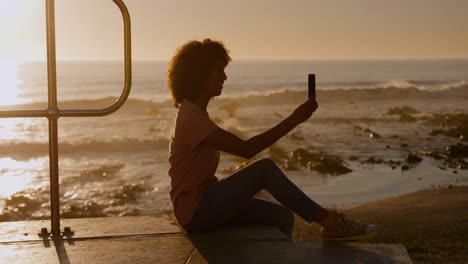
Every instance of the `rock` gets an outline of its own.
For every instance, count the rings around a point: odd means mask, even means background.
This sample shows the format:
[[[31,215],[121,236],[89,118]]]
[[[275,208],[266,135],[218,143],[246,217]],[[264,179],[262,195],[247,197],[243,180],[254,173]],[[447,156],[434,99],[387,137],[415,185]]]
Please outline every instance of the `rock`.
[[[384,160],[379,158],[374,158],[376,157],[372,156],[363,162],[367,163],[380,164],[384,163]]]
[[[400,107],[390,108],[386,114],[387,115],[394,115],[399,116],[399,121],[402,122],[414,122],[418,120],[416,118],[412,116],[412,114],[416,114],[420,112],[418,111],[413,108],[406,106],[402,106],[404,107]]]
[[[403,122],[408,123],[417,121],[418,120],[414,117],[408,114],[403,113],[405,114],[400,114],[399,119],[400,122]]]
[[[352,170],[346,167],[342,164],[341,163],[342,161],[334,157],[328,156],[324,156],[318,161],[309,161],[307,165],[309,169],[319,171],[317,172],[324,173],[334,175],[339,175],[348,173],[352,171]]]
[[[412,153],[408,154],[405,158],[405,162],[406,161],[409,163],[418,163],[422,161],[422,159],[418,156]]]
[[[398,107],[390,108],[386,114],[387,115],[392,115],[409,114],[415,114],[419,113],[419,111],[411,107],[405,106],[401,106],[403,107]]]
[[[440,155],[438,150],[422,150],[418,152],[420,153],[419,154],[426,156],[429,156],[435,159],[436,160],[440,160],[444,158],[441,154]]]
[[[268,148],[269,154],[270,154],[270,158],[277,163],[280,168],[286,170],[298,170],[298,168],[295,163],[291,156],[277,144],[274,144]]]
[[[334,175],[339,175],[348,173],[352,171],[344,165],[344,161],[342,161],[339,157],[333,156],[316,149],[308,150],[302,148],[298,148],[292,152],[292,155],[295,160],[300,166],[304,166],[312,170],[318,171],[320,173]]]
[[[356,125],[352,128],[356,131],[361,131],[365,133],[368,133],[369,137],[374,138],[381,138],[380,134],[379,134],[376,132],[368,128],[365,128],[365,129],[359,126]]]
[[[446,150],[447,155],[451,158],[463,158],[468,157],[468,146],[460,143],[455,144],[457,145],[452,145],[447,147]]]
[[[459,114],[435,114],[429,119],[425,122],[430,125],[438,125],[446,129],[435,129],[431,131],[430,135],[436,136],[441,134],[444,135],[457,138],[463,141],[466,141],[468,137],[468,114],[463,113]]]
[[[454,169],[459,169],[463,170],[468,169],[468,163],[462,159],[453,159],[447,158],[443,160],[439,167],[439,168],[443,168],[444,170],[449,168]]]
[[[402,171],[405,171],[410,169],[411,168],[407,165],[403,165],[401,168]]]
[[[370,129],[366,128],[365,130],[364,128],[364,132],[365,132],[369,133],[369,137],[374,138],[381,138],[380,134],[376,133],[378,132],[373,131]]]

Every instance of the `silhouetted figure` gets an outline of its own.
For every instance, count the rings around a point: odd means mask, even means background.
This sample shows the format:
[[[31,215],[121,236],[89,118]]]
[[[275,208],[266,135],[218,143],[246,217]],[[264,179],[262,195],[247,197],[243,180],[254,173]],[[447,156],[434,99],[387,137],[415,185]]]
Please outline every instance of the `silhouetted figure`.
[[[291,115],[269,130],[245,141],[218,126],[208,117],[207,106],[212,98],[221,94],[226,79],[225,68],[231,60],[229,53],[221,42],[206,39],[202,41],[190,41],[179,48],[170,63],[168,71],[168,88],[171,92],[174,104],[178,109],[170,136],[169,154],[171,185],[170,195],[174,210],[174,214],[179,225],[188,232],[195,231],[213,230],[224,225],[274,225],[291,238],[294,220],[292,211],[308,222],[317,221],[322,227],[322,238],[327,239],[356,239],[374,231],[376,226],[353,221],[334,211],[329,211],[317,204],[301,191],[282,171],[271,159],[263,159],[255,161],[221,181],[215,176],[219,161],[219,150],[249,159],[269,147],[297,126],[309,119],[319,106],[312,98],[300,105]],[[253,197],[260,189],[266,189],[280,204]]]

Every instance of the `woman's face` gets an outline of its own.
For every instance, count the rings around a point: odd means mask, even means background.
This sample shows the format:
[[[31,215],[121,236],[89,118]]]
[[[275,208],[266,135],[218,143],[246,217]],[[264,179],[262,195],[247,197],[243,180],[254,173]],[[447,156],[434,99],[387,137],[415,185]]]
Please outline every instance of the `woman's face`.
[[[207,94],[210,98],[215,96],[219,96],[221,93],[222,88],[223,90],[223,84],[227,77],[224,71],[225,67],[224,63],[218,62],[210,73],[207,80],[206,89]]]

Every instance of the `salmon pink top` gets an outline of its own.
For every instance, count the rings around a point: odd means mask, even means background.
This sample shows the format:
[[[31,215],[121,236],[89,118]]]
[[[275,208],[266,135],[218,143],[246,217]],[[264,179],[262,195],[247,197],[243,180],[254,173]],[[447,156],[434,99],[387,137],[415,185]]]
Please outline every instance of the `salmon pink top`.
[[[176,219],[179,225],[183,227],[189,223],[193,216],[203,193],[206,187],[218,181],[215,175],[219,162],[220,155],[218,150],[205,144],[203,140],[218,127],[209,117],[210,116],[195,104],[185,99],[179,108],[172,127],[169,146],[169,159],[170,167],[168,173],[171,180],[171,186],[170,195]]]

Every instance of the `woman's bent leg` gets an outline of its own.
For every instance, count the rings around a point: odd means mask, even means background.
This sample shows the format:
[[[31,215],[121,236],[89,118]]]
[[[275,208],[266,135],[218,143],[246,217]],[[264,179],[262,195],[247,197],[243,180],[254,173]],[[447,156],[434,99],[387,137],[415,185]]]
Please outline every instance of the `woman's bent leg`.
[[[317,211],[322,208],[301,191],[295,184],[288,179],[277,165],[270,159],[263,159],[254,162],[241,170],[226,178],[208,187],[203,195],[198,208],[187,229],[197,230],[212,229],[224,225],[242,210],[245,209],[248,202],[256,193],[262,189],[266,189],[274,196],[276,200],[300,216],[306,221],[311,222],[315,219]]]

